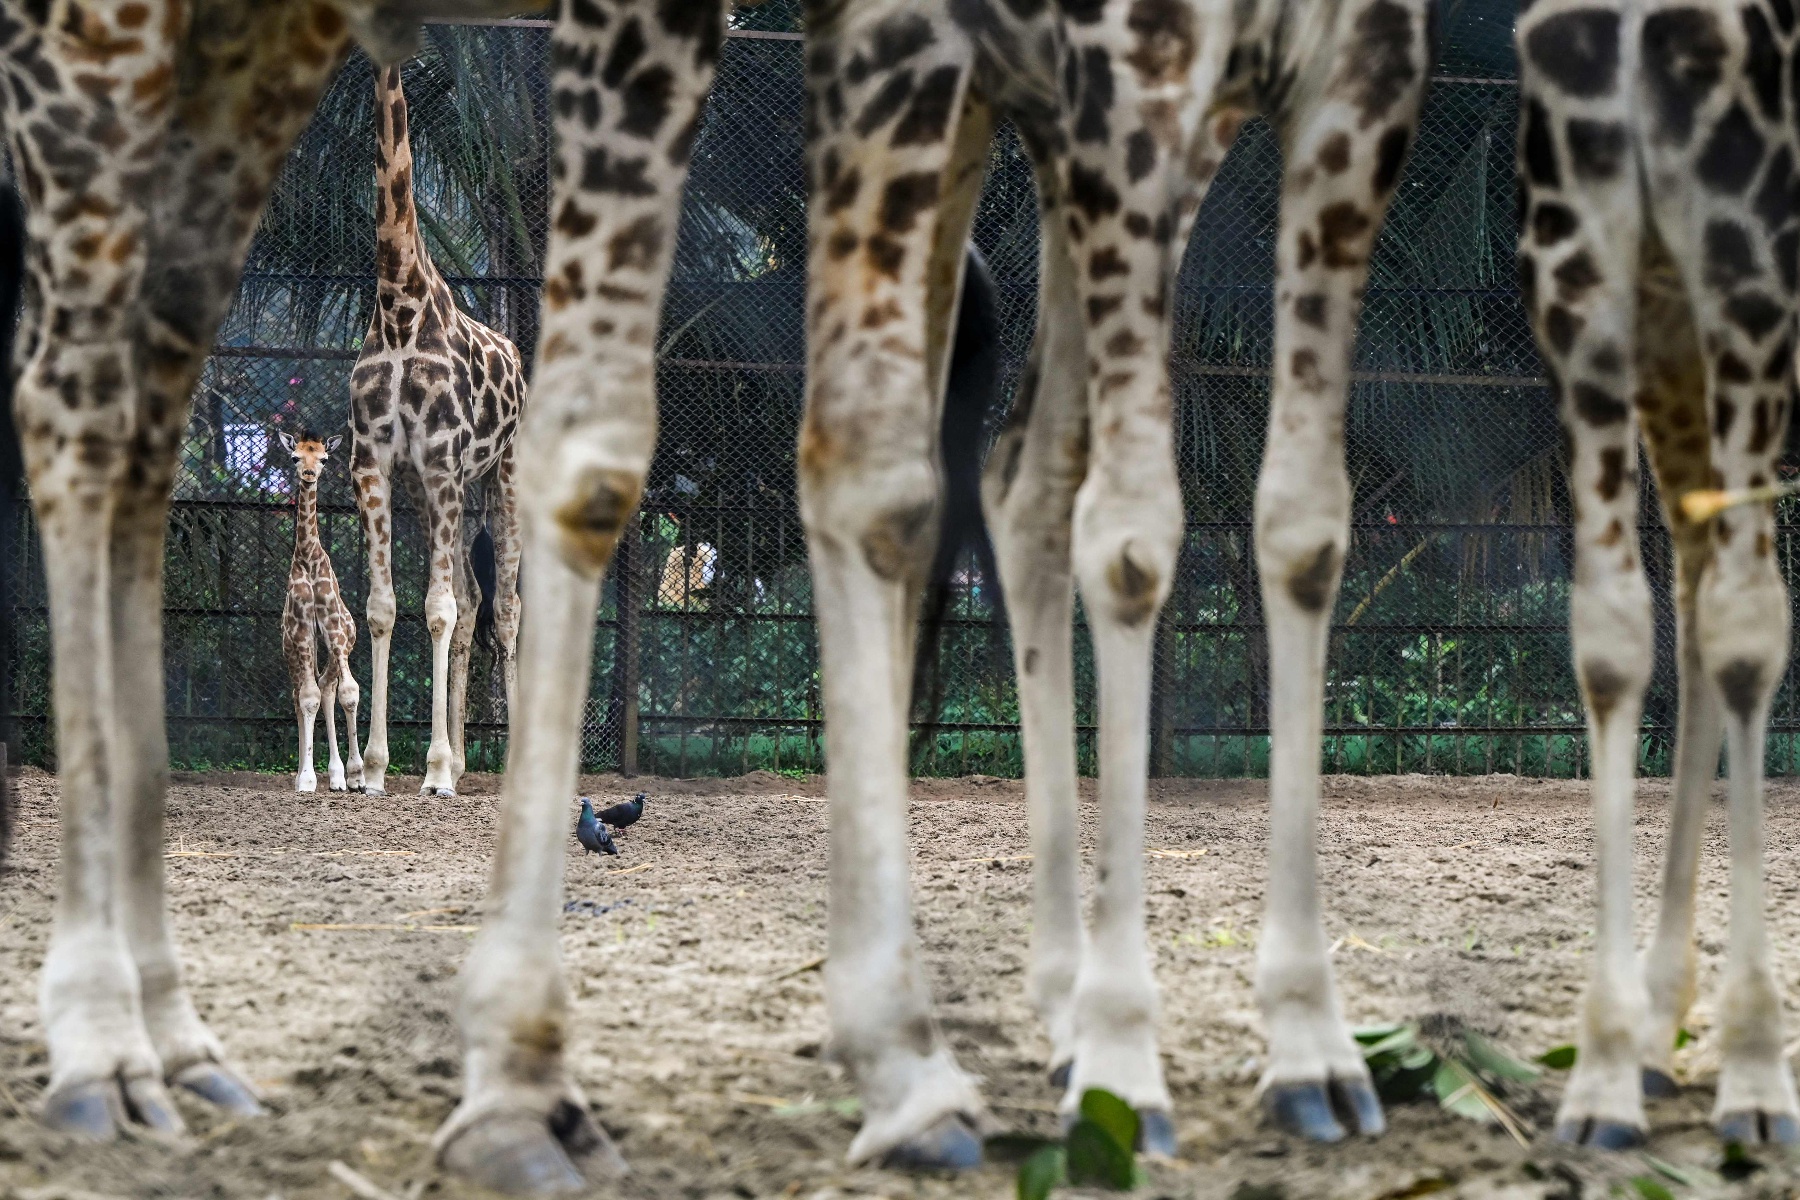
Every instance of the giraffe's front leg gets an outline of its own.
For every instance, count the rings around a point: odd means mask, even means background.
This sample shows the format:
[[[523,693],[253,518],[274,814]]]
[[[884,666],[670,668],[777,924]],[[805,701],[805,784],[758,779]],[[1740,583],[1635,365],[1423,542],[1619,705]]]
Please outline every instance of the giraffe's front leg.
[[[456,757],[450,742],[453,647],[463,606],[458,603],[456,577],[467,568],[461,560],[461,496],[436,491],[426,484],[427,503],[422,515],[430,528],[429,579],[425,601],[426,626],[432,645],[431,708],[432,728],[420,794],[447,798],[455,795]],[[461,663],[466,668],[466,654]]]
[[[1354,341],[1372,248],[1405,161],[1432,57],[1425,3],[1408,2],[1402,38],[1393,27],[1378,33],[1360,6],[1346,7],[1334,35],[1335,58],[1327,88],[1289,121],[1277,269],[1275,353],[1269,428],[1255,502],[1256,551],[1270,647],[1270,875],[1264,928],[1258,946],[1256,989],[1269,1037],[1269,1060],[1261,1085],[1262,1106],[1277,1124],[1311,1139],[1333,1142],[1349,1133],[1379,1134],[1386,1125],[1367,1068],[1345,1022],[1332,977],[1317,882],[1316,835],[1326,656],[1331,619],[1347,547],[1350,491],[1344,460],[1344,422]],[[1390,90],[1368,89],[1363,72],[1376,60],[1389,63]]]
[[[618,1175],[625,1169],[567,1073],[563,1057],[568,1004],[560,970],[557,927],[601,574],[640,497],[655,445],[655,330],[673,250],[692,134],[706,96],[725,17],[721,0],[664,5],[656,17],[630,0],[593,0],[560,8],[552,54],[557,140],[542,332],[533,391],[517,437],[518,454],[531,466],[518,480],[518,513],[530,564],[525,580],[531,617],[520,632],[519,686],[509,713],[508,757],[488,919],[463,970],[460,1024],[466,1055],[465,1096],[436,1139],[442,1163],[458,1173],[503,1191],[538,1194],[584,1190],[586,1178]],[[659,117],[648,122],[642,97],[653,92]]]
[[[358,720],[360,688],[351,672],[348,647],[355,642],[354,625],[345,609],[341,615],[350,628],[344,649],[337,651],[339,659],[339,676],[338,701],[343,713],[346,729],[347,755],[345,763],[345,781],[349,791],[362,792],[365,786],[364,763],[359,745]]]
[[[334,669],[320,693],[319,708],[323,711],[328,751],[328,790],[332,792],[344,792],[346,788],[346,775],[344,763],[340,755],[336,726],[336,712],[338,689],[338,678]]]
[[[937,406],[944,379],[968,225],[980,184],[993,118],[966,96],[971,49],[955,27],[942,22],[932,38],[910,5],[889,0],[847,7],[809,28],[809,104],[820,120],[811,144],[807,402],[799,446],[799,496],[812,570],[820,643],[831,811],[829,935],[825,984],[833,1055],[847,1067],[862,1100],[863,1125],[850,1146],[849,1160],[910,1168],[961,1168],[979,1164],[985,1109],[973,1081],[961,1070],[935,1021],[913,926],[908,848],[906,718],[921,583],[931,558],[938,517]],[[883,64],[870,71],[837,70],[850,62]]]
[[[1574,663],[1585,701],[1591,755],[1599,917],[1591,973],[1580,1016],[1577,1060],[1558,1109],[1556,1131],[1559,1138],[1606,1149],[1641,1144],[1646,1130],[1639,1047],[1648,1016],[1648,996],[1634,944],[1632,873],[1633,806],[1642,700],[1653,660],[1650,597],[1638,554],[1637,430],[1630,403],[1639,390],[1639,266],[1647,240],[1637,175],[1629,170],[1598,171],[1558,156],[1564,122],[1549,115],[1572,101],[1523,53],[1520,174],[1528,207],[1520,244],[1521,285],[1551,377],[1557,381],[1566,439],[1568,483],[1574,518],[1574,558],[1570,610]],[[1522,47],[1575,37],[1588,11],[1542,6],[1521,19],[1518,35]],[[1579,118],[1597,128],[1631,128],[1625,88],[1582,104]]]
[[[164,714],[165,685],[162,641],[163,575],[171,462],[147,466],[148,484],[126,493],[113,527],[110,579],[113,666],[111,695],[115,734],[111,757],[112,791],[117,803],[119,891],[124,931],[138,977],[141,1010],[166,1080],[237,1116],[256,1116],[263,1111],[251,1086],[226,1062],[222,1044],[201,1019],[184,984],[175,945],[166,920],[164,821],[169,755]]]
[[[392,573],[391,492],[387,470],[376,458],[366,433],[358,428],[353,451],[353,477],[369,560],[368,590],[366,615],[371,644],[371,687],[369,736],[363,755],[365,794],[377,796],[385,795],[385,772],[391,761],[387,725],[390,651],[397,610]]]
[[[90,477],[61,456],[46,468],[32,462],[32,494],[40,527],[51,606],[63,870],[39,996],[50,1060],[50,1081],[43,1100],[43,1120],[53,1128],[96,1139],[112,1139],[135,1122],[161,1132],[179,1132],[184,1126],[162,1084],[162,1065],[145,1025],[137,972],[123,923],[126,906],[117,902],[120,851],[129,839],[146,835],[123,822],[115,797],[107,735],[113,672],[108,576],[111,502],[107,479]],[[29,366],[19,382],[19,409],[29,452],[36,372]],[[60,405],[52,389],[41,399]],[[161,840],[152,839],[159,863]]]

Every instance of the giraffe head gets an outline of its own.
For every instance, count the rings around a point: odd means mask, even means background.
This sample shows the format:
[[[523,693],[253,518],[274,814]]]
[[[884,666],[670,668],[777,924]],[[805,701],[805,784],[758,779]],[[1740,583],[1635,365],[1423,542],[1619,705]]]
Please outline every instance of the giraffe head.
[[[303,431],[297,436],[278,430],[276,435],[282,446],[291,454],[300,482],[309,486],[317,483],[329,456],[341,443],[343,434],[322,439]]]

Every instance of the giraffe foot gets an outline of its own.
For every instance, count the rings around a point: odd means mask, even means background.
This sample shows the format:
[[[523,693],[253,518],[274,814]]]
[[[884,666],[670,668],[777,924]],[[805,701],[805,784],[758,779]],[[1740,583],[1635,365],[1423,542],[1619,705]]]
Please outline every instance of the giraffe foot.
[[[1645,1097],[1655,1099],[1672,1098],[1680,1094],[1680,1086],[1669,1073],[1655,1067],[1643,1067],[1641,1074],[1641,1087]]]
[[[456,796],[455,788],[449,787],[425,785],[421,788],[420,795],[426,797],[431,797],[441,799],[450,799]]]
[[[482,1186],[511,1195],[559,1195],[586,1191],[590,1180],[616,1180],[630,1170],[608,1137],[582,1106],[564,1099],[547,1116],[523,1110],[496,1110],[456,1130],[439,1150],[440,1163],[448,1170]]]
[[[1060,1092],[1066,1091],[1072,1074],[1073,1060],[1071,1059],[1052,1068],[1049,1073],[1048,1080],[1051,1087]]]
[[[1315,1142],[1332,1143],[1340,1141],[1353,1131],[1374,1137],[1385,1130],[1385,1119],[1379,1101],[1368,1078],[1342,1078],[1333,1076],[1325,1080],[1299,1080],[1272,1084],[1264,1091],[1261,1103],[1267,1118],[1280,1129]]]
[[[124,1135],[134,1125],[166,1138],[177,1138],[185,1132],[185,1125],[160,1080],[150,1077],[127,1078],[118,1076],[77,1082],[55,1088],[44,1098],[43,1122],[54,1130],[94,1141],[109,1141]]]
[[[1137,1111],[1139,1125],[1136,1148],[1138,1152],[1152,1159],[1171,1160],[1176,1157],[1177,1137],[1172,1115],[1168,1110],[1159,1108],[1142,1108]]]
[[[247,1118],[266,1115],[267,1111],[250,1085],[230,1069],[216,1062],[208,1061],[195,1064],[175,1073],[170,1081],[234,1117]]]
[[[1588,1118],[1577,1120],[1573,1119],[1559,1122],[1555,1128],[1556,1139],[1564,1143],[1612,1151],[1632,1149],[1646,1144],[1647,1134],[1643,1127],[1616,1120]]]
[[[982,1140],[971,1123],[959,1114],[951,1114],[942,1118],[922,1133],[895,1146],[882,1156],[879,1164],[884,1168],[912,1172],[969,1170],[981,1166],[983,1159]]]

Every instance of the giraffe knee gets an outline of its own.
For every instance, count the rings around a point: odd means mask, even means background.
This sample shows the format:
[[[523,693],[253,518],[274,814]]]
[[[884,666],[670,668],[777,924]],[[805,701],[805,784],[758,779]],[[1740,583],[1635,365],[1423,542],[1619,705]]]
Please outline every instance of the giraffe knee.
[[[921,463],[921,469],[878,473],[830,472],[803,484],[802,512],[809,538],[815,546],[827,552],[852,548],[869,570],[886,582],[922,579],[936,545],[938,500],[935,476]]]
[[[368,627],[372,638],[386,638],[391,636],[395,623],[397,609],[395,596],[391,589],[372,589],[369,594],[366,611]]]
[[[588,576],[598,575],[607,565],[626,524],[635,511],[642,494],[644,474],[640,471],[595,466],[579,471],[551,497],[548,506],[561,555],[568,566]]]
[[[429,591],[425,603],[426,623],[429,635],[435,641],[446,635],[457,622],[458,608],[455,597],[450,589],[441,587]]]
[[[360,699],[360,688],[352,675],[345,671],[342,676],[339,686],[338,700],[341,706],[347,710],[352,710],[357,707]]]

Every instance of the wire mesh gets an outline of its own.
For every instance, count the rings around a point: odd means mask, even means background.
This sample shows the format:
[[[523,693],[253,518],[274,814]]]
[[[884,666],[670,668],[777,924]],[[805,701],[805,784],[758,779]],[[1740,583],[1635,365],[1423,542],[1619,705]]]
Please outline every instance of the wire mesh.
[[[1362,323],[1347,431],[1355,496],[1351,546],[1331,634],[1322,765],[1332,771],[1582,773],[1586,741],[1566,632],[1569,539],[1554,406],[1544,384],[1514,281],[1512,5],[1495,0],[1450,2],[1444,51],[1415,150],[1378,246]],[[793,3],[777,0],[737,16],[696,153],[659,344],[660,442],[640,515],[621,544],[600,610],[583,740],[584,767],[682,775],[822,768],[816,636],[793,471],[802,395],[805,261],[801,51]],[[372,90],[368,65],[350,62],[293,156],[251,254],[240,294],[196,395],[169,540],[166,656],[172,753],[177,766],[292,767],[296,738],[278,628],[293,533],[291,478],[272,431],[345,427],[349,379],[374,295]],[[1267,126],[1247,125],[1205,203],[1179,279],[1173,359],[1186,540],[1156,642],[1151,761],[1159,774],[1240,775],[1266,771],[1270,692],[1250,519],[1268,404],[1280,153]],[[467,310],[533,350],[549,180],[548,29],[513,23],[431,27],[424,54],[406,68],[422,226],[431,252]],[[914,709],[914,765],[920,772],[1017,774],[1020,753],[1009,641],[994,617],[994,585],[970,559],[959,568],[938,647],[936,703]],[[1038,231],[1030,171],[1016,138],[1001,130],[974,230],[998,285],[1008,392],[1027,351],[1035,318]],[[421,769],[430,714],[422,532],[401,503],[394,551],[399,610],[390,674],[394,769]],[[50,759],[48,642],[39,554],[24,515],[7,570],[17,582],[13,721],[26,759]],[[1646,708],[1641,765],[1669,769],[1675,702],[1667,540],[1646,508],[1644,555],[1656,599],[1658,672]],[[359,624],[368,564],[342,467],[321,484],[321,530]],[[493,664],[478,652],[470,689],[469,764],[496,769],[505,749],[504,705]],[[1077,745],[1083,770],[1095,767],[1092,654],[1077,620]],[[1769,769],[1792,771],[1800,719],[1791,675],[1777,697]],[[1778,553],[1792,572],[1795,525],[1782,523]],[[352,664],[368,679],[366,631]]]

